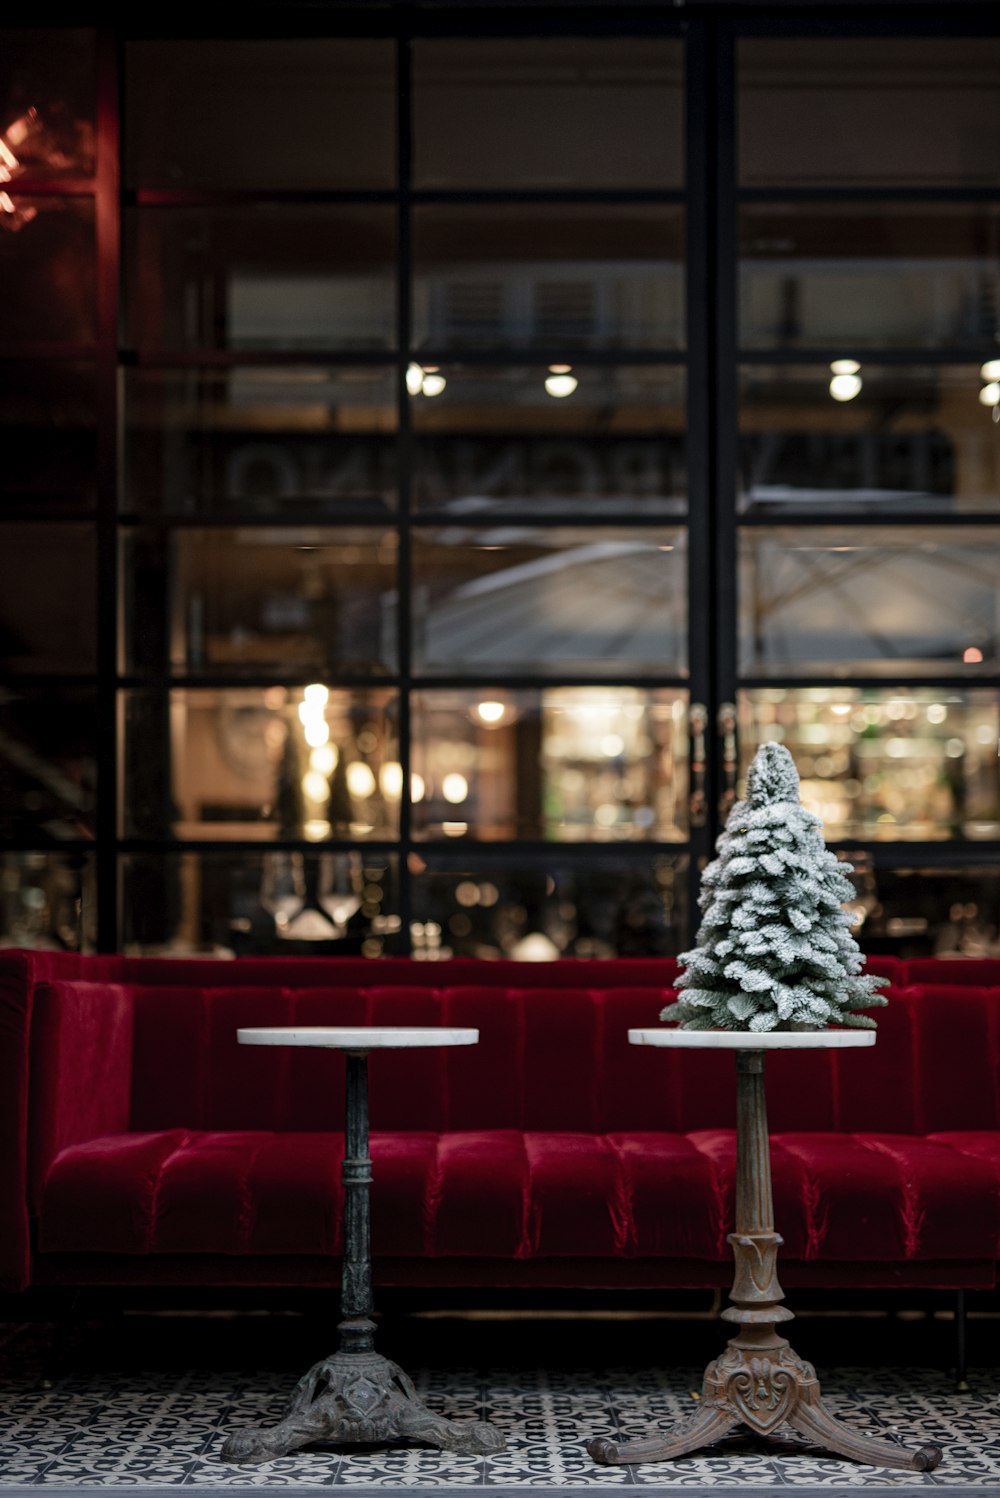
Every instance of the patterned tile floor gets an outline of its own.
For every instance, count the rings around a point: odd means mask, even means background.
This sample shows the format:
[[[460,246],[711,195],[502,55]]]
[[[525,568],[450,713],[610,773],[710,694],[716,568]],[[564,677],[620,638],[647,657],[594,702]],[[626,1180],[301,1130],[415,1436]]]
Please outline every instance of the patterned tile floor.
[[[493,1457],[461,1457],[428,1448],[313,1450],[254,1467],[223,1464],[218,1453],[224,1435],[238,1426],[276,1418],[316,1336],[316,1323],[265,1318],[164,1320],[126,1317],[111,1325],[90,1325],[77,1335],[68,1373],[51,1389],[39,1388],[39,1365],[48,1331],[35,1325],[7,1326],[0,1341],[0,1486],[231,1489],[349,1487],[384,1489],[554,1489],[569,1498],[588,1490],[637,1486],[652,1490],[782,1487],[846,1494],[860,1488],[1000,1488],[1000,1403],[997,1373],[976,1369],[972,1393],[957,1394],[946,1371],[910,1366],[820,1367],[829,1407],[859,1429],[899,1438],[911,1447],[935,1440],[946,1452],[941,1466],[929,1476],[870,1468],[826,1456],[787,1431],[770,1445],[739,1435],[671,1464],[595,1468],[583,1446],[592,1435],[645,1435],[692,1412],[691,1390],[700,1387],[700,1355],[712,1356],[723,1340],[713,1325],[594,1326],[565,1333],[562,1323],[449,1330],[449,1323],[416,1322],[383,1339],[392,1355],[407,1366],[428,1406],[452,1416],[490,1419],[507,1433],[507,1450]],[[667,1344],[675,1345],[683,1366],[654,1366]],[[796,1328],[799,1348],[815,1338],[805,1322]],[[594,1357],[606,1348],[617,1362],[597,1367]],[[540,1359],[551,1352],[553,1367],[541,1369]]]

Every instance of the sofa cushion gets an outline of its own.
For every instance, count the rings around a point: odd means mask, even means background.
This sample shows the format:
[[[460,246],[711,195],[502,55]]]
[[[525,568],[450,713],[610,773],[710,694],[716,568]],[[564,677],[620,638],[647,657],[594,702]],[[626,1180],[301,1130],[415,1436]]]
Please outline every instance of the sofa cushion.
[[[732,1130],[625,1134],[494,1130],[373,1134],[372,1240],[376,1255],[513,1258],[651,1256],[715,1261],[727,1259],[735,1176],[735,1142]],[[39,1229],[41,1251],[143,1254],[333,1254],[340,1253],[342,1137],[333,1134],[179,1130],[111,1136],[65,1149],[54,1163],[43,1191]],[[931,1139],[911,1136],[798,1133],[772,1136],[772,1161],[776,1216],[790,1258],[833,1262],[993,1258],[1000,1238],[1000,1136],[952,1134]]]
[[[830,1262],[864,1258],[885,1261],[970,1259],[995,1256],[1000,1238],[1000,1211],[990,1165],[948,1142],[910,1135],[883,1133],[852,1134],[786,1133],[779,1136],[772,1156],[776,1221],[792,1257]]]

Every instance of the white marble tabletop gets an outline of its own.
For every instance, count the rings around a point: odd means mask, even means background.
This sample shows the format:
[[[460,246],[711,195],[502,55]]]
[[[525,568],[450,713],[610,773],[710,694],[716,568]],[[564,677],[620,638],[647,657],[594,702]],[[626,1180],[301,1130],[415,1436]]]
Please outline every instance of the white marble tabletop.
[[[766,1032],[707,1030],[703,1031],[664,1027],[653,1029],[629,1029],[628,1036],[630,1044],[658,1047],[741,1049],[794,1049],[867,1047],[875,1045],[877,1031],[868,1029],[824,1029],[812,1031],[770,1031]]]
[[[242,1028],[237,1030],[238,1043],[249,1045],[318,1047],[352,1051],[405,1048],[470,1045],[478,1043],[480,1030],[439,1027],[406,1027],[282,1026],[278,1027]]]

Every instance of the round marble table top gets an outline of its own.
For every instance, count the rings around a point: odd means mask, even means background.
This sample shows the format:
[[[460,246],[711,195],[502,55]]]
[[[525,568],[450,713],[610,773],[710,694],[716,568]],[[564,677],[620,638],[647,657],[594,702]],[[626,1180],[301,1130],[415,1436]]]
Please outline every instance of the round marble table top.
[[[470,1045],[478,1043],[480,1031],[471,1028],[465,1029],[441,1027],[406,1027],[285,1026],[281,1027],[241,1028],[237,1030],[238,1043],[250,1045],[319,1047],[353,1051],[384,1049]]]
[[[742,1049],[756,1050],[867,1047],[875,1044],[877,1031],[868,1029],[825,1029],[813,1031],[771,1031],[765,1032],[706,1030],[702,1031],[663,1027],[654,1029],[629,1029],[628,1036],[630,1044],[660,1047]]]

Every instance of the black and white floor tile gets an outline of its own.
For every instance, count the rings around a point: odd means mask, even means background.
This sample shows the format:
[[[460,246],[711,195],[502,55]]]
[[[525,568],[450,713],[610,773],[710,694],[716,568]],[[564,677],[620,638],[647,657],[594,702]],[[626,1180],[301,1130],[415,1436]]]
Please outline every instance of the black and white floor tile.
[[[588,1458],[584,1442],[595,1435],[646,1435],[692,1413],[699,1368],[561,1367],[546,1372],[537,1366],[540,1347],[528,1345],[524,1368],[462,1365],[408,1368],[428,1406],[452,1417],[487,1419],[504,1429],[508,1447],[495,1457],[465,1457],[421,1447],[385,1449],[314,1449],[254,1467],[224,1464],[218,1455],[225,1435],[240,1426],[278,1419],[291,1386],[287,1369],[231,1372],[136,1363],[77,1367],[50,1389],[41,1388],[32,1359],[16,1357],[18,1337],[31,1338],[30,1327],[8,1331],[5,1392],[0,1405],[0,1488],[225,1488],[246,1493],[269,1487],[464,1490],[553,1489],[578,1498],[578,1489],[796,1488],[843,1494],[862,1487],[1000,1489],[1000,1403],[997,1376],[978,1368],[972,1393],[956,1393],[946,1372],[917,1368],[839,1368],[823,1377],[824,1395],[832,1410],[860,1430],[898,1439],[911,1447],[933,1441],[944,1447],[944,1461],[932,1475],[871,1468],[829,1457],[785,1430],[770,1444],[739,1434],[674,1463],[598,1468]]]

